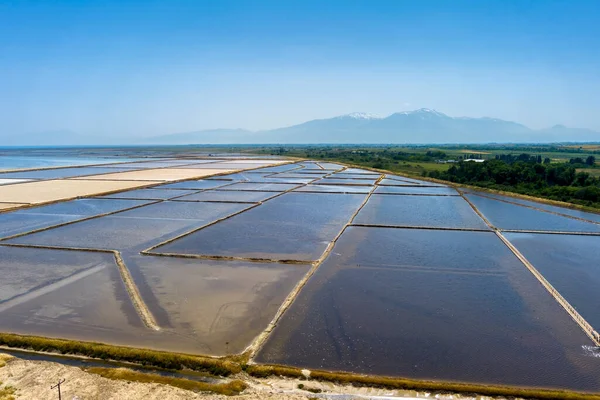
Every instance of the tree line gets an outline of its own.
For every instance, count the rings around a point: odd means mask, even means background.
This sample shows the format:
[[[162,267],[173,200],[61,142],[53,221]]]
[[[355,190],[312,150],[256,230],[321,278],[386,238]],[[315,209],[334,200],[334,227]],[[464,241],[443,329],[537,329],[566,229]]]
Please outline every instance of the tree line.
[[[430,177],[460,183],[496,189],[549,198],[555,200],[570,202],[589,206],[600,207],[600,179],[593,176],[586,172],[577,172],[576,166],[590,162],[595,162],[595,159],[576,159],[576,162],[562,163],[551,163],[544,160],[540,161],[540,157],[523,154],[514,159],[510,157],[499,157],[479,163],[471,162],[460,162],[452,166],[446,171],[431,171],[426,174]]]

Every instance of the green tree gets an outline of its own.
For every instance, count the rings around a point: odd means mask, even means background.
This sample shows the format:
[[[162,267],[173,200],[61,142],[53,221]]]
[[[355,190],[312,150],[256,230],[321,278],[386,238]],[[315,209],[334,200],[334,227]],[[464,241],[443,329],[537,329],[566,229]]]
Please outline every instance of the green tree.
[[[586,158],[585,163],[586,164],[590,166],[594,166],[596,161],[595,157],[591,155]]]

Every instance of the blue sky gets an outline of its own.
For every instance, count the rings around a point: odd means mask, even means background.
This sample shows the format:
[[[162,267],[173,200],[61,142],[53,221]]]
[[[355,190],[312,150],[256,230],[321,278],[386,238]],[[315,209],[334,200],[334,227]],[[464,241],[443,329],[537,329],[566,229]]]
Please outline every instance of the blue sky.
[[[518,121],[535,129],[560,124],[600,129],[600,1],[507,0],[387,1],[291,1],[177,1],[61,1],[0,1],[0,136],[63,129],[85,134],[144,136],[220,127],[266,129],[358,111],[385,114],[424,107],[437,109],[452,116],[489,116]]]

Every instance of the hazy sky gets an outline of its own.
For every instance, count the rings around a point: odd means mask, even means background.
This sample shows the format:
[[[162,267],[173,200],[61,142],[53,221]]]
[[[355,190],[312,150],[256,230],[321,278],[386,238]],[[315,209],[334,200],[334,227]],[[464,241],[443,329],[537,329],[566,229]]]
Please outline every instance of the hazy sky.
[[[254,1],[232,0],[200,1],[57,0],[53,1],[0,1],[0,135],[66,129],[85,134],[145,136],[218,127],[260,129],[279,127],[360,110],[383,115],[427,106],[454,116],[491,116],[520,122],[536,129],[559,124],[600,129],[600,1],[505,0],[441,1],[414,0],[368,1],[298,0]]]

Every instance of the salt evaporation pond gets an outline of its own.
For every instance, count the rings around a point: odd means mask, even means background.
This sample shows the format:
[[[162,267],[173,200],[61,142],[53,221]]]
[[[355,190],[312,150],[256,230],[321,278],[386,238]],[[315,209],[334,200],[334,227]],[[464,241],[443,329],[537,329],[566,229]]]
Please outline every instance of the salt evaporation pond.
[[[352,227],[346,230],[323,265],[318,269],[281,320],[257,357],[258,362],[289,365],[311,369],[321,369],[426,379],[594,390],[600,389],[597,358],[587,356],[581,346],[593,344],[578,326],[499,239],[493,233]]]

